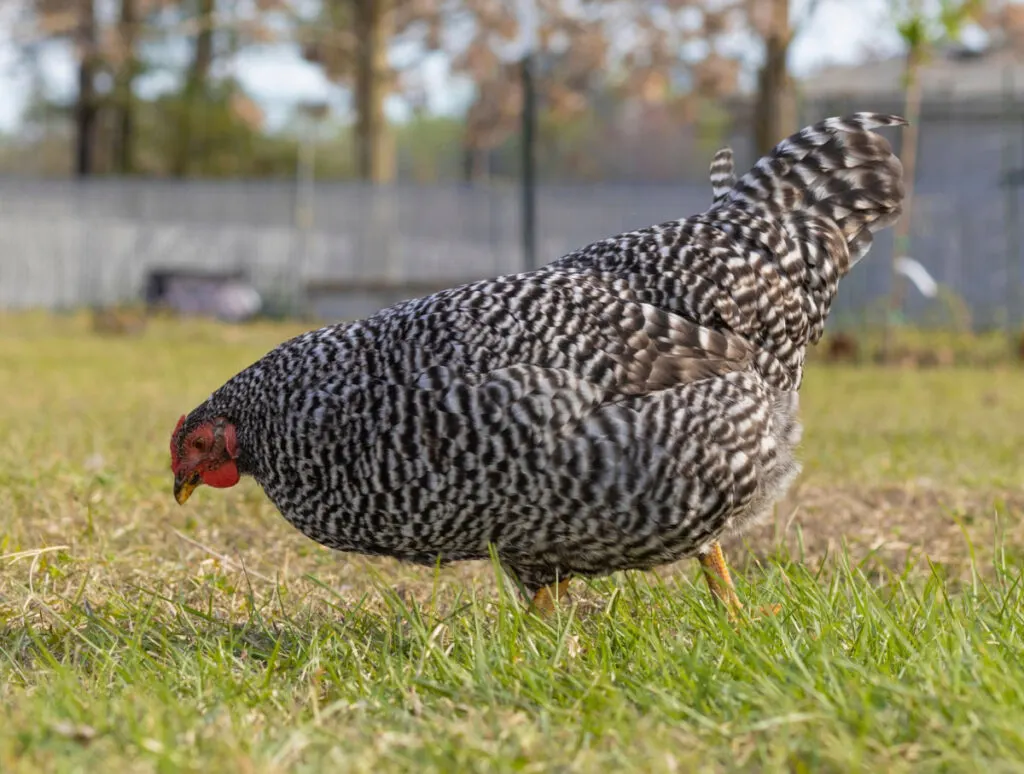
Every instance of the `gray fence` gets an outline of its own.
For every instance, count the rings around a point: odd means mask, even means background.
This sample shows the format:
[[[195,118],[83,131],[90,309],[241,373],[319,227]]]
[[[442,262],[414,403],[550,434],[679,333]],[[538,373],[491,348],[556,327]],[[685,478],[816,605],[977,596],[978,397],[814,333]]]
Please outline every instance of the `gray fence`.
[[[475,186],[398,186],[376,190],[355,184],[322,183],[306,194],[288,181],[169,182],[136,180],[57,181],[0,179],[0,309],[41,307],[53,309],[115,303],[139,298],[147,271],[157,268],[235,269],[247,273],[273,307],[295,310],[307,302],[309,285],[334,285],[337,303],[320,304],[315,311],[332,317],[357,316],[419,289],[515,271],[520,269],[519,192],[513,185]],[[1024,264],[1019,221],[1023,135],[1021,122],[973,118],[963,121],[934,121],[923,124],[911,254],[969,306],[975,326],[1020,326]],[[708,183],[542,185],[538,193],[539,254],[546,261],[603,236],[700,211],[710,200]],[[844,282],[833,319],[835,325],[856,323],[876,313],[890,283],[891,237],[880,238],[870,258]],[[920,318],[936,308],[910,291],[909,312]]]

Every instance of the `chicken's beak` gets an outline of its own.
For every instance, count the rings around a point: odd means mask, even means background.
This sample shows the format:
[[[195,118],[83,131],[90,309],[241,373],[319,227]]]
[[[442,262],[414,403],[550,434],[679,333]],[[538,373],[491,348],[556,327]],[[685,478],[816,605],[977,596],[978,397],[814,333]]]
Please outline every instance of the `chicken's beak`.
[[[182,478],[176,475],[174,481],[174,496],[179,505],[183,505],[200,482],[200,477],[198,473],[194,472]]]

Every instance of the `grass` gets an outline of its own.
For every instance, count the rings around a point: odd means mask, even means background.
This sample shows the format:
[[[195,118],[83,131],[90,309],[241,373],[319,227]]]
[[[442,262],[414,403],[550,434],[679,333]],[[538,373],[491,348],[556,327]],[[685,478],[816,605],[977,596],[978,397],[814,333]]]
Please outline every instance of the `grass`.
[[[289,528],[250,481],[227,492],[199,489],[184,509],[172,502],[166,446],[173,423],[221,382],[297,328],[157,322],[138,338],[96,338],[81,318],[0,317],[0,766],[0,772],[383,771],[1024,771],[1024,604],[1020,560],[1023,554],[1024,369],[917,371],[815,367],[803,387],[805,474],[774,520],[727,549],[749,609],[781,602],[782,614],[732,627],[712,604],[692,561],[649,574],[622,574],[574,588],[574,605],[549,622],[529,616],[489,563],[466,563],[440,572],[329,552]]]

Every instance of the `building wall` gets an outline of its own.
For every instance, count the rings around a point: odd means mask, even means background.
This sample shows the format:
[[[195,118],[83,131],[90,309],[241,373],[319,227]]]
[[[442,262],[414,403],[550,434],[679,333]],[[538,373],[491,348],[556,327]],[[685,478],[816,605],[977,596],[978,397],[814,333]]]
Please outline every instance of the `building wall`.
[[[55,308],[123,302],[140,297],[147,269],[177,267],[245,270],[274,307],[301,308],[308,282],[350,282],[349,302],[318,298],[333,315],[364,314],[377,295],[386,303],[407,284],[426,280],[450,284],[519,270],[521,258],[519,223],[520,192],[513,186],[403,186],[377,191],[355,184],[319,184],[314,188],[309,229],[298,229],[296,189],[288,182],[175,182],[132,180],[54,181],[0,179],[0,308]],[[922,123],[911,254],[968,303],[977,326],[1024,324],[1024,252],[1020,221],[1024,158],[1024,114],[995,115],[951,109]],[[545,262],[602,237],[700,211],[710,202],[709,184],[701,180],[677,184],[542,185],[538,193],[540,258]],[[881,237],[868,261],[843,283],[833,324],[852,324],[877,315],[890,281],[891,238]],[[805,121],[850,109],[891,109],[891,105],[818,104],[805,109]],[[739,127],[732,138],[741,165],[753,160]],[[909,311],[920,318],[936,309],[911,293]],[[384,290],[358,290],[368,283],[384,286]]]

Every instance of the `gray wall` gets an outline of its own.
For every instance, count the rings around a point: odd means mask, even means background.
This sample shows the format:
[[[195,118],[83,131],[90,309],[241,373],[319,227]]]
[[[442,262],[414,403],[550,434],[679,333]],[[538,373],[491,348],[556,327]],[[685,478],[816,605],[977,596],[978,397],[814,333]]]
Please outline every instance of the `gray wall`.
[[[398,284],[429,281],[447,284],[514,271],[520,267],[519,194],[515,186],[398,186],[377,192],[357,184],[320,183],[313,189],[309,229],[296,228],[296,189],[290,182],[175,182],[132,180],[52,181],[0,178],[0,308],[44,307],[53,308],[112,303],[138,298],[148,267],[244,269],[273,305],[297,308],[305,283],[326,280]],[[968,303],[977,326],[1022,324],[1024,257],[1020,235],[1021,175],[1012,172],[1024,166],[1024,137],[1020,121],[948,120],[927,122],[922,128],[918,191],[914,209],[912,255]],[[709,202],[709,186],[701,181],[676,185],[640,184],[541,185],[538,202],[541,258],[544,262],[601,237],[699,211]],[[879,299],[888,291],[891,238],[883,236],[868,259],[844,282],[833,319],[836,325],[852,324],[879,312]],[[317,307],[333,316],[360,315],[403,294],[400,289],[348,294],[347,301]],[[936,312],[911,290],[909,309],[917,317]],[[751,161],[741,146],[740,162]]]

